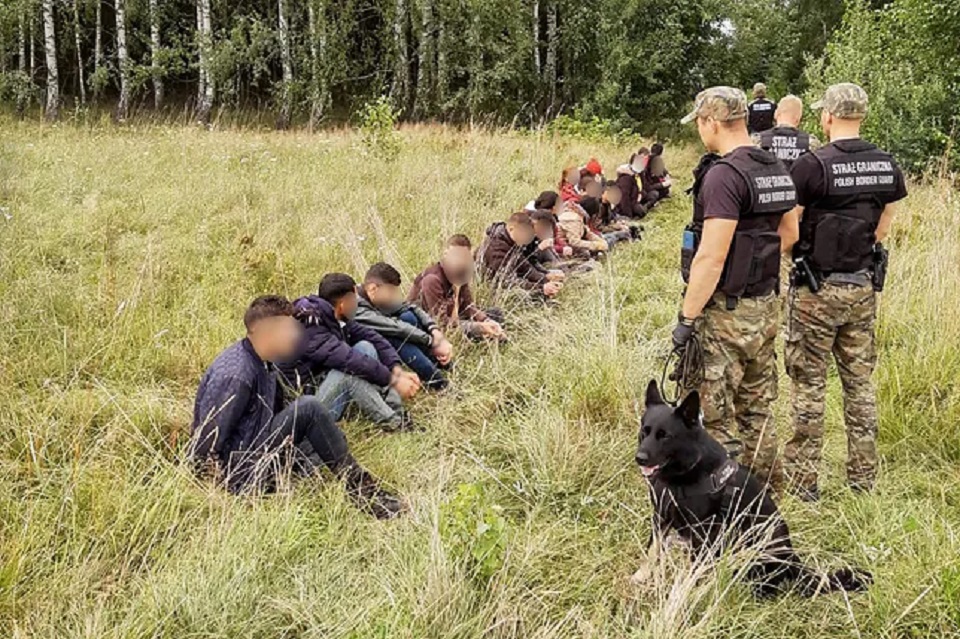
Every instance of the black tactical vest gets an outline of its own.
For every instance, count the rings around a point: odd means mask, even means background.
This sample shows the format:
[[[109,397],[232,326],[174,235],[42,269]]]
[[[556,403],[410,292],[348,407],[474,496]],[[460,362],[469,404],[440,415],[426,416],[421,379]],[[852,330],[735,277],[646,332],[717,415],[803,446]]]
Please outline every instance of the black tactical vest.
[[[810,151],[810,134],[793,127],[776,127],[760,133],[760,147],[773,153],[789,169],[797,158],[804,153]]]
[[[780,240],[778,229],[782,216],[796,205],[795,187],[786,169],[772,153],[753,147],[740,147],[706,167],[704,174],[718,164],[728,164],[743,178],[748,187],[750,198],[742,204],[740,216],[717,290],[732,298],[763,296],[778,289],[780,265]],[[702,236],[706,203],[699,188],[701,175],[694,187],[695,193],[693,222],[686,228],[681,260],[681,271],[685,281],[689,280],[689,270]]]
[[[805,208],[800,225],[800,240],[794,248],[794,257],[806,256],[812,267],[824,275],[834,272],[848,273],[871,269],[874,263],[873,248],[876,240],[875,232],[885,205],[883,195],[896,193],[898,170],[891,156],[874,145],[859,139],[850,139],[832,143],[813,153],[822,166],[826,188],[824,196]]]

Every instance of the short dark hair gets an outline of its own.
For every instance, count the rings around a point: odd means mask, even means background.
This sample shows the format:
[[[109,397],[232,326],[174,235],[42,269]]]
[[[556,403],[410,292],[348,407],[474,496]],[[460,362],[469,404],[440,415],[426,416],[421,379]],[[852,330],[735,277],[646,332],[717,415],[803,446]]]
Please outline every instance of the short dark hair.
[[[585,197],[581,199],[579,203],[582,209],[586,212],[589,217],[594,217],[600,213],[600,201],[594,197]]]
[[[631,155],[630,160],[631,165],[637,156],[646,155],[650,155],[650,150],[646,147],[640,147],[640,149],[635,153]]]
[[[525,211],[520,211],[515,213],[514,213],[508,218],[507,223],[521,226],[532,227],[532,220],[530,214]]]
[[[461,247],[469,249],[472,249],[472,244],[470,240],[466,235],[460,234],[453,235],[447,240],[446,245],[448,247]]]
[[[559,199],[558,193],[554,191],[544,191],[538,196],[534,202],[535,208],[539,210],[541,209],[552,210],[556,205]]]
[[[596,182],[595,176],[591,172],[581,174],[579,185],[580,189],[583,190],[592,182]]]
[[[552,227],[555,227],[556,223],[556,219],[551,210],[538,209],[529,215],[533,223],[541,223],[548,224]]]
[[[364,279],[364,283],[372,283],[385,284],[395,286],[400,286],[402,280],[401,275],[393,266],[384,262],[378,262],[370,267],[366,273]]]
[[[618,184],[615,180],[607,180],[604,184],[604,190],[609,190],[615,188],[619,189],[620,188]]]
[[[653,144],[650,151],[652,155],[662,155],[664,148],[663,144],[658,142],[658,143]]]
[[[352,292],[356,293],[356,283],[352,277],[343,273],[329,273],[324,276],[319,285],[318,296],[330,303],[334,304],[347,295]]]
[[[255,324],[263,319],[279,316],[291,316],[295,313],[293,305],[286,297],[277,295],[266,295],[258,297],[252,301],[245,312],[243,320],[248,333]]]

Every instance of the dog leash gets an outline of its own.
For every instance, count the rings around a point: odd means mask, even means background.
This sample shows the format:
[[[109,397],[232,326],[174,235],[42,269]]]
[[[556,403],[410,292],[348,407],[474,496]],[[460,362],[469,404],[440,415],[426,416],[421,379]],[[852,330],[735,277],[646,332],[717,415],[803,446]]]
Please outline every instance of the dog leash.
[[[699,388],[705,378],[705,364],[702,344],[695,331],[684,346],[673,349],[665,359],[662,371],[660,386],[663,392],[664,401],[675,407],[685,394],[690,391]],[[671,399],[670,394],[666,392],[668,381],[674,383],[674,391]],[[673,370],[669,368],[674,363]]]

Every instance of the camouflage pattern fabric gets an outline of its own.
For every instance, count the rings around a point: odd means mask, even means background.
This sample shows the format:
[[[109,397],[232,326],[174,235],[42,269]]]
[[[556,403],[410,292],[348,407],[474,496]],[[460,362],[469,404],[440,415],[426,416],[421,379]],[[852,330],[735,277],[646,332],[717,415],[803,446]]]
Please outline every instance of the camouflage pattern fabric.
[[[824,109],[836,117],[842,119],[862,119],[866,116],[868,109],[868,96],[864,89],[858,85],[851,83],[841,83],[829,86],[822,99],[812,104],[811,109],[815,110]]]
[[[806,287],[793,288],[790,292],[787,338],[785,349],[786,369],[793,383],[793,409],[794,433],[785,450],[785,463],[788,476],[794,485],[805,490],[815,489],[822,448],[824,407],[828,360],[831,354],[836,362],[843,389],[844,413],[848,444],[847,476],[852,487],[867,490],[872,488],[875,479],[877,460],[876,444],[877,424],[875,393],[871,377],[876,362],[874,331],[876,296],[871,286],[825,282],[818,293],[813,293]]]
[[[685,124],[693,121],[698,117],[711,118],[717,121],[733,121],[747,118],[748,114],[746,97],[742,90],[733,87],[723,86],[714,86],[700,92],[696,97],[693,111],[682,118],[680,123]]]
[[[740,299],[735,310],[726,310],[724,294],[715,295],[713,304],[705,309],[698,326],[704,350],[704,380],[700,388],[704,426],[734,456],[742,451],[739,462],[751,467],[755,475],[777,490],[782,482],[782,473],[777,456],[777,443],[772,406],[778,395],[775,344],[779,324],[780,298],[772,293],[764,297]]]

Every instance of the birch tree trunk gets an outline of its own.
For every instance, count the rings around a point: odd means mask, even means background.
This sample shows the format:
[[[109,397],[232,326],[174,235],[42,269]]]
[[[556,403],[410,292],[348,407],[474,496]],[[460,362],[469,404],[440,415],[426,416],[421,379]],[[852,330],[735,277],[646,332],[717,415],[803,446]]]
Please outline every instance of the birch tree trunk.
[[[80,99],[81,106],[85,106],[87,101],[86,88],[86,83],[81,43],[81,29],[79,13],[79,0],[73,0],[73,16],[75,44],[77,59],[78,78]]]
[[[27,6],[28,32],[29,55],[28,62],[28,70],[31,81],[33,81],[35,77],[35,61],[36,57],[35,52],[35,44],[34,21],[33,9],[32,2],[28,2]]]
[[[212,43],[211,10],[210,0],[197,0],[198,32],[200,79],[198,87],[198,99],[197,116],[200,122],[205,124],[209,123],[215,95],[215,87],[210,68],[210,62]]]
[[[99,72],[103,65],[102,30],[102,8],[103,0],[95,0],[96,4],[95,46],[94,59],[94,73],[99,76]],[[98,92],[95,84],[95,97]]]
[[[19,18],[18,31],[18,44],[19,50],[18,69],[21,74],[26,74],[27,70],[27,63],[26,30],[24,10],[21,6],[18,17]]]
[[[533,0],[532,11],[532,36],[534,59],[534,69],[538,79],[542,72],[541,62],[540,41],[540,5],[539,0]]]
[[[159,11],[158,0],[149,0],[150,25],[151,39],[151,72],[154,90],[154,104],[157,111],[162,107],[164,99],[164,86],[160,61],[161,47],[160,18]]]
[[[327,103],[326,75],[322,67],[321,62],[326,54],[326,37],[325,8],[322,1],[316,6],[316,0],[308,0],[308,24],[310,43],[311,69],[311,108],[309,126],[311,131],[317,126],[324,116]]]
[[[556,100],[558,45],[557,14],[557,6],[555,1],[551,1],[548,6],[547,27],[547,34],[548,42],[545,67],[545,82],[548,83],[549,99],[549,109],[552,111],[555,106]]]
[[[116,24],[117,54],[120,82],[120,93],[116,116],[119,121],[124,121],[128,117],[130,100],[129,63],[127,45],[125,16],[126,12],[125,0],[115,0]]]
[[[393,80],[391,90],[391,94],[403,113],[408,114],[410,94],[408,49],[407,29],[408,13],[406,0],[396,0],[396,12],[393,25],[394,46],[395,50]]]
[[[293,75],[290,44],[290,36],[286,4],[286,0],[278,0],[278,22],[282,71],[281,104],[280,114],[278,118],[277,127],[285,130],[290,124],[292,105],[291,89],[293,80]]]
[[[44,43],[46,59],[47,85],[47,90],[45,112],[45,118],[52,121],[58,119],[59,113],[59,88],[55,31],[54,10],[54,0],[43,0]]]

